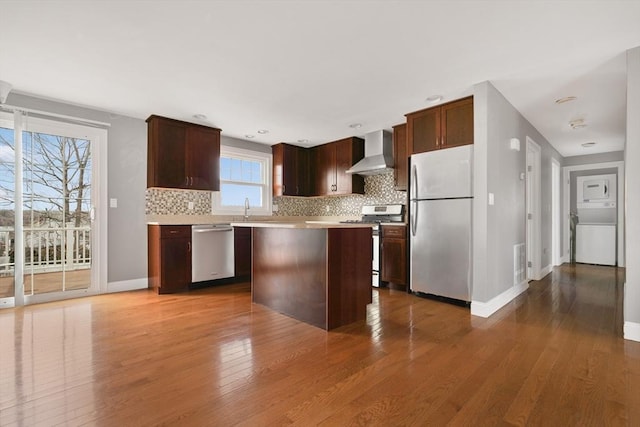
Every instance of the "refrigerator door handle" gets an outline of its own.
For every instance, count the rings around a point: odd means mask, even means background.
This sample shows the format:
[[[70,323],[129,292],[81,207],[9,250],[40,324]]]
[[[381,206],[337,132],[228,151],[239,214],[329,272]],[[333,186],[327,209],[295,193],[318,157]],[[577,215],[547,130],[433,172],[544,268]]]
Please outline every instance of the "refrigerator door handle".
[[[418,197],[418,192],[417,167],[414,163],[414,165],[412,165],[412,171],[411,192],[411,199],[416,200]]]
[[[412,236],[416,236],[417,227],[418,213],[418,207],[419,205],[417,201],[413,200],[411,202],[410,223]]]

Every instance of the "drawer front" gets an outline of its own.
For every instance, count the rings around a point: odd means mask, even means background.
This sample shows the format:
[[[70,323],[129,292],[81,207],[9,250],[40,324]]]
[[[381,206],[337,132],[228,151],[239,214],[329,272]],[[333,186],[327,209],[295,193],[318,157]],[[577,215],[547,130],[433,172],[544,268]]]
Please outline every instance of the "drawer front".
[[[187,237],[191,237],[191,226],[183,225],[161,225],[160,228],[160,234],[161,238],[170,238]]]
[[[392,226],[382,225],[382,238],[406,238],[406,226]]]

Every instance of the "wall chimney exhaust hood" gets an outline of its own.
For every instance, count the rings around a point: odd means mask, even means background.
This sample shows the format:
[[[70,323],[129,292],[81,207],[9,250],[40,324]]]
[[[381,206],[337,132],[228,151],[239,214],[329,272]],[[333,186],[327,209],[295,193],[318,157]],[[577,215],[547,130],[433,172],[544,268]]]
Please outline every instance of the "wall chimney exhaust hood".
[[[365,134],[365,157],[345,172],[348,174],[375,175],[391,171],[393,168],[393,157],[392,136],[390,132],[383,130]]]

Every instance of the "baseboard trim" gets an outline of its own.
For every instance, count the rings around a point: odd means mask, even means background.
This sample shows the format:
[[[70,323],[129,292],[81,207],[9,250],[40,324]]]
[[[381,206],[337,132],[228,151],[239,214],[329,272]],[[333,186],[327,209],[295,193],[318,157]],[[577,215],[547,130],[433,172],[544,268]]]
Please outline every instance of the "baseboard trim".
[[[148,278],[139,278],[141,279],[124,280],[126,281],[109,282],[107,285],[107,293],[111,293],[128,291],[144,289],[148,288]]]
[[[527,290],[529,286],[526,280],[512,287],[487,302],[471,301],[471,315],[487,318],[514,299],[523,292]]]
[[[539,280],[540,280],[550,273],[551,273],[553,269],[553,265],[551,264],[549,264],[541,270],[540,275],[541,276]]]
[[[624,322],[624,334],[623,332],[624,339],[629,340],[636,341],[640,342],[640,323],[634,322]]]

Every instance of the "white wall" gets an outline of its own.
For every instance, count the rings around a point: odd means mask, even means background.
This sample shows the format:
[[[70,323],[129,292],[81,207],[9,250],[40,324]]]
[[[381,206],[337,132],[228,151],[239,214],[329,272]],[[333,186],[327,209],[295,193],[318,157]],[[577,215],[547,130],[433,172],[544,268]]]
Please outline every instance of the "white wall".
[[[503,96],[490,82],[484,82],[474,86],[474,163],[473,264],[472,314],[487,315],[515,296],[514,283],[513,246],[525,242],[526,237],[525,206],[525,181],[520,179],[520,174],[525,172],[526,150],[526,137],[531,137],[541,148],[541,267],[551,264],[551,157],[557,159],[562,166],[563,159],[542,136]],[[510,138],[518,138],[521,142],[521,151],[510,150],[509,143]],[[488,192],[495,194],[495,203],[492,207],[488,205]],[[474,310],[474,305],[483,309]]]
[[[626,210],[625,214],[626,232],[626,277],[624,303],[624,338],[640,341],[640,238],[640,219],[640,169],[640,111],[640,47],[627,51],[627,125],[625,153]]]

